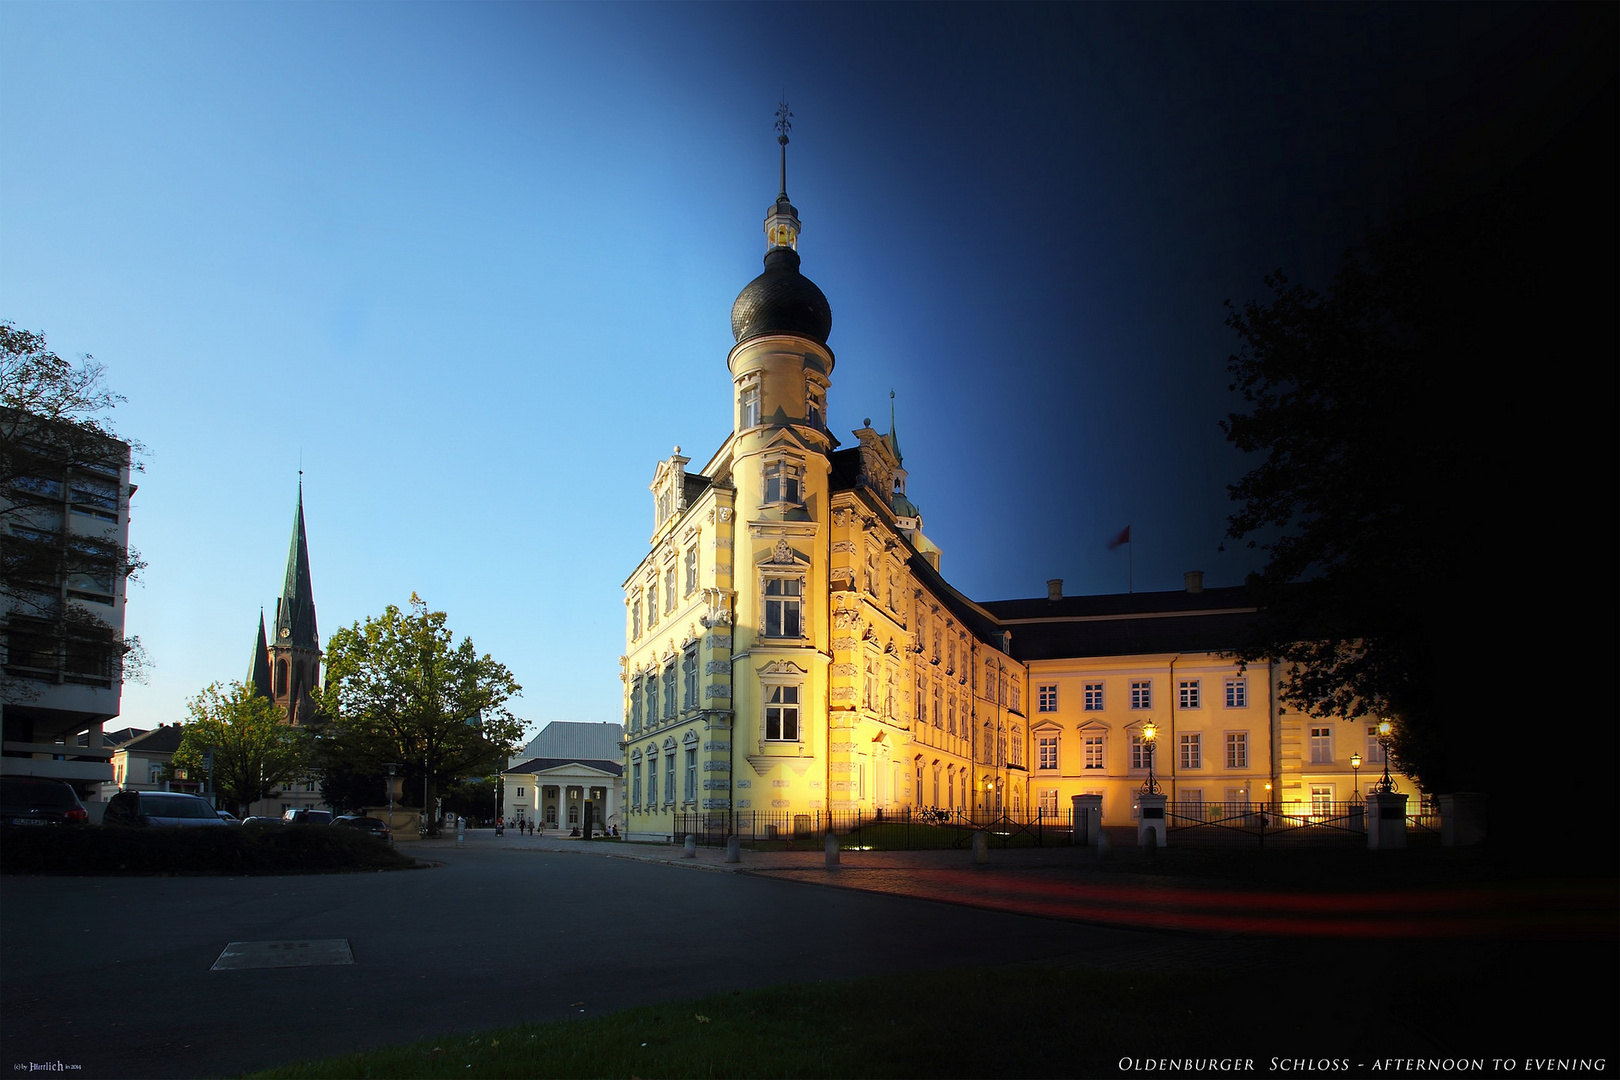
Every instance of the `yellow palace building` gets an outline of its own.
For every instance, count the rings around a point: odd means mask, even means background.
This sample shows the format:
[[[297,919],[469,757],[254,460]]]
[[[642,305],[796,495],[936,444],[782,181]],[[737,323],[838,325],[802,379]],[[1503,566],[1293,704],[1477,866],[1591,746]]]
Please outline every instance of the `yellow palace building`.
[[[821,830],[833,815],[928,810],[1025,820],[1067,811],[1073,794],[1101,794],[1106,824],[1129,824],[1148,765],[1145,726],[1156,729],[1154,771],[1162,789],[1175,801],[1325,804],[1350,801],[1382,767],[1364,721],[1310,719],[1279,706],[1275,672],[1221,658],[1254,610],[1242,588],[1206,589],[1194,572],[1181,592],[1066,598],[1055,580],[1043,598],[974,603],[941,576],[941,551],[924,535],[921,511],[906,497],[906,473],[892,413],[886,434],[865,423],[847,448],[825,427],[834,366],[829,301],[800,270],[798,213],[785,192],[786,125],[782,125],[783,189],[766,215],[764,270],[739,293],[732,310],[733,430],[695,471],[679,447],[656,467],[651,484],[654,521],[647,554],[623,583],[627,648],[621,660],[626,738],[621,815],[630,838],[665,839],[692,826],[693,815],[736,817],[750,831]]]

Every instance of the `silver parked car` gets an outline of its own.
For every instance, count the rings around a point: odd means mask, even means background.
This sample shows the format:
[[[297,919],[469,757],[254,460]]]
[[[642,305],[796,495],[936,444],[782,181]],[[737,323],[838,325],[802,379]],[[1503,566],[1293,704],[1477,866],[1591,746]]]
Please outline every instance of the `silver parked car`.
[[[210,802],[200,796],[185,793],[125,790],[117,793],[109,800],[104,819],[105,825],[152,826],[222,826],[226,824],[218,815]]]

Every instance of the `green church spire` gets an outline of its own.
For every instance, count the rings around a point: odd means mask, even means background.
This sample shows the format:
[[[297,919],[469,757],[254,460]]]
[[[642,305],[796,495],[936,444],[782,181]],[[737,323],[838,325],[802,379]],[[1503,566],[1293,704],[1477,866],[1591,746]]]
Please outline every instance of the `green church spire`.
[[[302,496],[302,482],[300,477],[294,524],[282,594],[278,600],[275,622],[275,645],[320,649],[312,589]]]

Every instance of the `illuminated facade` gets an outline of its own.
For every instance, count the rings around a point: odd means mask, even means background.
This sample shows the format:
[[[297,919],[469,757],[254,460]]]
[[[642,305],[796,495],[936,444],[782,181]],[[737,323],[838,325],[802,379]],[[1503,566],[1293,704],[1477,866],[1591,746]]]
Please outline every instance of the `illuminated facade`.
[[[1154,773],[1177,801],[1348,801],[1353,793],[1352,749],[1371,762],[1361,722],[1309,720],[1278,707],[1274,673],[1220,658],[1254,610],[1241,589],[1205,589],[1191,573],[1186,592],[1065,598],[1057,581],[1043,599],[975,603],[954,590],[940,574],[941,551],[924,535],[921,511],[906,497],[906,475],[892,410],[887,434],[865,422],[847,448],[825,427],[834,363],[829,302],[799,270],[799,217],[786,194],[784,189],[766,215],[764,272],[741,291],[732,309],[733,431],[695,472],[679,447],[657,466],[650,485],[655,516],[647,555],[623,583],[627,649],[621,661],[626,729],[621,815],[630,838],[670,838],[680,815],[739,811],[784,830],[810,828],[825,811],[893,812],[919,808],[1023,818],[1068,811],[1073,794],[1102,793],[1106,823],[1126,824],[1148,770],[1141,732],[1151,719],[1160,733]]]

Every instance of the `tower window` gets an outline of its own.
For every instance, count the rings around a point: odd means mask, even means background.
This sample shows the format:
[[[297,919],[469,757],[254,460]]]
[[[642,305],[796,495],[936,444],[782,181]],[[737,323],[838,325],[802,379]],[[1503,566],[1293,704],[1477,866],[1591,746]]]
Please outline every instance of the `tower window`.
[[[784,461],[771,461],[764,466],[764,504],[784,504],[801,505],[801,468],[790,462]]]
[[[799,687],[795,685],[775,685],[765,687],[765,740],[795,742],[799,741]]]
[[[802,580],[798,578],[768,578],[765,582],[765,637],[801,638],[802,592]]]
[[[751,386],[743,389],[740,397],[740,428],[745,429],[757,426],[760,422],[760,389],[756,386]]]

